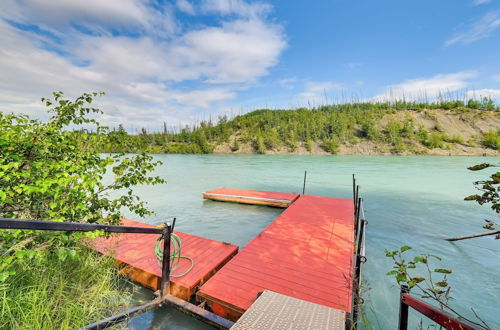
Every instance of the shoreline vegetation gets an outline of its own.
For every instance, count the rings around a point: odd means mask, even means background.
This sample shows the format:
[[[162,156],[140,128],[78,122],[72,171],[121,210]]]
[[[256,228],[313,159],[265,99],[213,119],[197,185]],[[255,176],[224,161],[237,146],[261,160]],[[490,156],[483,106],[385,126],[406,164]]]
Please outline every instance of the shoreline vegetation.
[[[144,128],[137,134],[128,134],[122,126],[108,133],[110,138],[97,146],[100,152],[109,153],[123,152],[127,153],[214,154],[269,154],[326,155],[330,154],[345,155],[437,155],[500,156],[500,109],[489,98],[481,101],[442,101],[434,103],[397,102],[393,103],[351,103],[318,107],[310,109],[302,108],[291,110],[257,110],[229,119],[224,115],[215,120],[202,121],[198,124],[171,129],[164,123],[163,132],[149,132]]]

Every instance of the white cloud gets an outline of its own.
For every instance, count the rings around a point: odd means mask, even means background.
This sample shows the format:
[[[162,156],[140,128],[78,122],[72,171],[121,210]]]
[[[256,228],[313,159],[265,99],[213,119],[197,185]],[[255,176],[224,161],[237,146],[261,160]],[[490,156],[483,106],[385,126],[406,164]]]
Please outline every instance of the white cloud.
[[[500,89],[478,89],[480,90],[475,90],[467,91],[466,95],[469,98],[477,99],[481,99],[485,97],[494,100],[500,100]]]
[[[258,17],[244,17],[228,18],[214,26],[204,26],[163,37],[148,30],[153,24],[159,24],[155,16],[164,11],[145,8],[141,1],[124,0],[123,5],[130,11],[122,11],[117,3],[112,1],[81,13],[76,10],[83,3],[97,0],[75,1],[57,8],[59,16],[63,10],[74,19],[59,18],[60,22],[50,21],[49,9],[54,6],[51,1],[28,0],[34,7],[25,8],[9,1],[2,9],[0,16],[22,21],[29,18],[32,25],[39,24],[54,31],[60,38],[54,41],[52,37],[30,31],[20,30],[0,18],[0,111],[28,113],[37,117],[43,117],[43,110],[37,101],[42,97],[49,96],[51,92],[63,90],[70,98],[89,91],[103,91],[108,94],[99,101],[106,113],[102,120],[109,124],[123,123],[126,127],[155,124],[164,121],[189,123],[195,121],[204,112],[215,112],[222,108],[228,108],[223,103],[236,97],[237,92],[254,84],[275,65],[286,46],[285,36],[280,26]],[[111,33],[123,23],[126,30],[128,19],[144,29],[139,34]],[[96,22],[94,29],[102,29],[104,33],[85,33],[71,26],[75,22]],[[33,14],[35,8],[41,12],[39,16]],[[105,20],[104,16],[109,16],[109,26]],[[182,83],[182,89],[178,87],[177,83]]]
[[[360,68],[362,65],[363,67],[363,62],[349,62],[348,61],[347,66],[349,69],[353,69]]]
[[[484,4],[489,3],[492,1],[490,0],[473,0],[472,4],[475,5],[475,6]]]
[[[224,15],[238,15],[244,17],[253,17],[253,18],[266,15],[272,10],[272,6],[267,3],[262,2],[258,2],[248,3],[242,0],[202,0],[201,6],[204,11],[208,13],[218,13]]]
[[[500,11],[493,11],[488,13],[478,20],[473,23],[468,25],[465,31],[461,32],[445,42],[445,46],[450,46],[456,44],[469,44],[482,39],[488,38],[496,29],[500,27]]]
[[[183,105],[195,106],[203,108],[207,108],[215,102],[218,102],[234,98],[235,94],[227,91],[223,89],[208,89],[206,90],[198,90],[187,92],[181,92],[175,93],[172,97],[179,103]]]
[[[291,77],[287,78],[284,78],[277,81],[277,84],[283,88],[289,89],[293,89],[295,85],[298,81],[297,77]]]
[[[192,3],[191,3],[187,0],[177,0],[176,4],[179,10],[180,10],[185,13],[192,15],[194,15],[196,12],[194,7]]]
[[[460,72],[447,74],[439,74],[429,78],[423,78],[411,79],[399,84],[392,85],[385,88],[385,92],[375,96],[370,100],[378,101],[411,100],[431,100],[437,97],[448,93],[462,90],[470,86],[470,80],[476,77],[477,73],[474,71],[464,71]]]
[[[330,104],[332,103],[330,92],[344,90],[344,85],[328,81],[323,81],[321,82],[307,82],[305,85],[304,91],[297,95],[297,99],[298,103],[302,105],[315,106]]]
[[[498,75],[494,75],[493,78],[494,80],[500,82],[500,74]]]
[[[147,6],[145,1],[135,0],[79,0],[75,1],[59,0],[26,0],[21,2],[14,0],[3,0],[0,10],[0,16],[18,22],[29,24],[36,24],[54,33],[61,35],[64,30],[72,27],[74,23],[96,33],[106,33],[109,27],[120,30],[139,32],[145,30],[159,34],[170,34],[177,30],[176,24],[169,7],[165,7],[162,11]]]

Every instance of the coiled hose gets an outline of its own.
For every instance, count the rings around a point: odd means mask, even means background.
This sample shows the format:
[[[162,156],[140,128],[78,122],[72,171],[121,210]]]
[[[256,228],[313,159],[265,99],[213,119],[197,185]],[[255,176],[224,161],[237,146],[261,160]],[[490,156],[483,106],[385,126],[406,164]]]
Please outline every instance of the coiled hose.
[[[182,246],[182,242],[179,236],[172,232],[170,235],[170,239],[172,246],[170,258],[170,277],[174,277],[176,278],[184,276],[192,270],[194,266],[194,261],[191,257],[181,255]],[[157,258],[158,264],[161,268],[163,257],[163,240],[164,238],[162,234],[156,241],[154,247],[154,251]],[[184,272],[180,274],[174,275],[172,274],[179,265],[181,259],[188,259],[191,263],[190,267]]]

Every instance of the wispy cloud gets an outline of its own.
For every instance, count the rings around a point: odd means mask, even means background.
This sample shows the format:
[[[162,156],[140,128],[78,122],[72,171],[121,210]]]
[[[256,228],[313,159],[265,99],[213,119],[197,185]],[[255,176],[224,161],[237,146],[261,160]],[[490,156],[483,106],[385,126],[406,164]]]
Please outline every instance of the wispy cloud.
[[[450,46],[456,44],[469,44],[482,39],[488,38],[494,31],[500,27],[500,11],[493,11],[488,13],[475,22],[470,24],[466,26],[465,30],[457,34],[453,37],[445,42],[445,46]]]
[[[475,0],[471,3],[476,6],[478,5],[487,4],[485,3],[489,3],[493,0]]]
[[[364,63],[362,62],[349,62],[346,64],[349,69],[354,69],[362,67]]]
[[[137,126],[154,124],[164,120],[170,122],[191,122],[204,113],[228,107],[223,103],[236,97],[238,92],[255,84],[276,64],[287,45],[282,27],[264,16],[257,16],[263,12],[242,1],[235,1],[227,10],[234,13],[230,18],[214,10],[210,15],[218,15],[212,24],[195,25],[188,29],[175,18],[173,4],[158,8],[148,7],[148,1],[133,0],[113,1],[85,0],[72,1],[56,0],[27,0],[21,3],[7,0],[0,9],[0,110],[30,113],[36,117],[42,117],[42,110],[38,103],[40,97],[49,96],[51,92],[61,90],[73,97],[87,91],[105,91],[108,95],[100,101],[106,113],[102,120],[113,126],[119,123]],[[177,6],[183,6],[185,12],[190,10],[185,1],[178,1]],[[226,10],[222,3],[219,11]],[[51,32],[41,33],[40,29]]]
[[[315,82],[307,82],[304,87],[304,91],[297,95],[297,101],[301,106],[305,105],[312,106],[316,106],[330,104],[332,103],[331,92],[344,90],[344,86],[345,85],[329,81],[317,81]]]
[[[467,91],[466,95],[467,95],[468,98],[479,99],[486,98],[484,97],[489,98],[493,100],[497,100],[500,99],[500,89],[478,89],[480,90],[475,90]]]
[[[187,0],[177,0],[176,2],[176,6],[177,6],[179,10],[185,13],[192,15],[194,15],[196,12],[194,5]]]
[[[224,15],[237,15],[243,17],[261,17],[267,15],[271,11],[272,7],[270,4],[263,2],[257,2],[249,3],[245,1],[241,0],[201,0],[201,9],[208,13],[216,13]]]
[[[476,71],[463,71],[461,72],[446,74],[439,74],[429,78],[421,78],[411,79],[398,84],[387,86],[384,92],[373,97],[372,100],[379,101],[410,100],[426,100],[433,99],[441,95],[462,90],[470,86],[472,79],[478,76]]]

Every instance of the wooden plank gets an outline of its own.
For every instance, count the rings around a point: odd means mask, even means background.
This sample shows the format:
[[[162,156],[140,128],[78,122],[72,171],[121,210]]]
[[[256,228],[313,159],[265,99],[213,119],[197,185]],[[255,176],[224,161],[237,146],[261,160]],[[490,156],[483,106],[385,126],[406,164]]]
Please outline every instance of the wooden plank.
[[[118,234],[112,236],[108,239],[101,237],[92,240],[92,247],[99,252],[114,257],[121,266],[120,272],[138,283],[155,291],[159,289],[161,270],[154,252],[154,244],[159,235],[139,234]],[[213,274],[230,260],[239,251],[237,246],[175,231],[183,242],[182,255],[191,257],[194,261],[194,267],[189,273],[179,278],[171,277],[170,294],[185,300],[189,301],[199,286],[206,282]],[[182,273],[190,267],[190,262],[182,258],[179,267],[172,272],[173,275]],[[132,226],[150,227],[154,226],[123,218],[122,224]]]
[[[200,288],[196,298],[200,301],[205,300],[209,306],[216,306],[213,310],[217,314],[235,320],[241,316],[241,312],[247,310],[260,292],[267,289],[299,299],[338,309],[345,312],[351,312],[352,302],[352,282],[353,270],[352,259],[354,251],[354,209],[352,200],[326,197],[303,195],[298,198],[271,224],[256,237],[237,255]]]

